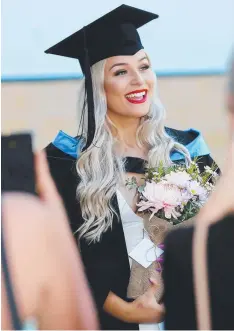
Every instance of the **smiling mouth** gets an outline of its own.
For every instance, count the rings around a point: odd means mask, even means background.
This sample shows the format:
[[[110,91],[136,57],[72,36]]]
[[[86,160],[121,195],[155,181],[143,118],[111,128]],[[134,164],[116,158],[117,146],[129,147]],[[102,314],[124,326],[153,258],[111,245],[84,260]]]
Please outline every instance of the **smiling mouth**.
[[[139,90],[133,91],[126,95],[125,96],[127,100],[131,103],[137,104],[145,102],[147,98],[147,90],[145,89],[143,90]]]

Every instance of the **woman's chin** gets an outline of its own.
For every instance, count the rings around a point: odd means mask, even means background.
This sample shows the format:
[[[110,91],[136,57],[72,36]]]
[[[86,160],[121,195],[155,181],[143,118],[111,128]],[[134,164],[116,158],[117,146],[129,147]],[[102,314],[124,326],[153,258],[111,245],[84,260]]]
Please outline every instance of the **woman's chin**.
[[[144,106],[144,107],[138,105],[134,107],[131,107],[131,110],[129,110],[128,114],[125,115],[132,117],[139,118],[143,117],[147,115],[149,111],[149,106],[147,107]]]
[[[146,116],[148,113],[150,108],[150,104],[147,102],[146,102],[142,104],[132,104],[124,102],[124,104],[118,105],[118,109],[116,106],[115,109],[114,109],[110,107],[108,111],[108,112],[116,115],[120,115],[121,117],[132,118],[140,118]]]

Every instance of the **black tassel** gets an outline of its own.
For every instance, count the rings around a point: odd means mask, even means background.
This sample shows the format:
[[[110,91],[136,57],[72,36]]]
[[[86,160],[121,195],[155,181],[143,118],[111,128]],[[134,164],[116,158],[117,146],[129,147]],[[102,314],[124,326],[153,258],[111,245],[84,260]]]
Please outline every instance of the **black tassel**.
[[[84,65],[85,85],[86,95],[88,111],[88,124],[87,141],[84,150],[88,148],[92,143],[94,138],[96,126],[95,124],[94,105],[93,94],[93,90],[91,72],[90,66],[89,55],[86,40],[85,26],[83,29],[84,35]]]

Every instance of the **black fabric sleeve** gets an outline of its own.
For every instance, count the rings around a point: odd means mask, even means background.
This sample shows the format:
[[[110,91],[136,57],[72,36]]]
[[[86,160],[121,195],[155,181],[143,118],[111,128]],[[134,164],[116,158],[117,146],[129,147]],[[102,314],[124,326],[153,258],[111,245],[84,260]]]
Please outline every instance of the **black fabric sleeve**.
[[[179,229],[169,234],[165,241],[165,258],[163,275],[165,290],[163,299],[166,311],[165,322],[165,328],[168,330],[192,330],[197,329],[195,310],[195,301],[193,283],[192,258],[192,248],[193,228],[187,229]],[[234,215],[229,215],[222,220],[212,225],[209,232],[208,239],[208,270],[212,319],[212,329],[217,330],[234,330],[234,317],[233,313],[234,299],[234,285],[233,287],[234,271],[233,255],[234,247]]]
[[[221,220],[211,226],[210,229],[208,239],[208,273],[209,279],[210,299],[212,318],[212,329],[217,330],[234,330],[234,316],[233,312],[234,302],[234,261],[233,257],[234,247],[234,214],[228,215]]]
[[[111,290],[111,283],[113,275],[110,271],[108,267],[105,268],[104,266],[100,267],[90,266],[86,264],[86,268],[85,269],[87,278],[89,282],[90,286],[99,314],[103,311],[103,306],[108,295]]]
[[[53,179],[60,194],[62,195],[63,189],[66,183],[67,183],[67,179],[75,165],[75,159],[67,155],[52,145],[54,144],[50,143],[45,149],[45,151],[47,155],[47,159],[51,175]]]
[[[192,241],[193,228],[189,228],[185,229],[178,229],[168,235],[165,241],[165,257],[163,275],[165,290],[163,300],[166,312],[165,319],[165,328],[169,330],[192,330],[196,329],[195,312],[193,288],[193,278],[191,261],[192,257],[191,243]]]

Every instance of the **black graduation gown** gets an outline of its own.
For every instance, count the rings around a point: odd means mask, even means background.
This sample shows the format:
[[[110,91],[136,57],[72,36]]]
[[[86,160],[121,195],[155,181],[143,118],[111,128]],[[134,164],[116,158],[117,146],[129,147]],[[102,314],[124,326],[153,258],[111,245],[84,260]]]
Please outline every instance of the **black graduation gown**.
[[[197,328],[195,309],[192,263],[192,242],[194,231],[193,227],[185,229],[179,229],[169,235],[165,241],[165,253],[164,270],[163,274],[165,286],[164,301],[166,310],[165,327],[169,330],[193,330]],[[208,272],[212,322],[212,330],[234,330],[234,260],[233,256],[234,252],[234,215],[230,215],[210,226],[208,237]]]
[[[109,292],[112,291],[121,298],[126,300],[127,287],[129,282],[130,270],[127,251],[122,224],[114,215],[113,223],[113,227],[103,234],[100,243],[87,244],[85,240],[80,241],[79,246],[87,277],[99,314],[101,329],[123,330],[132,329],[130,330],[139,329],[137,324],[123,322],[111,316],[104,312],[102,307]],[[74,233],[79,227],[83,221],[79,202],[76,199],[76,190],[79,180],[76,173],[75,166],[76,159],[72,156],[65,152],[55,146],[54,142],[45,147],[52,176],[61,195],[67,212],[72,232]],[[187,146],[192,143],[193,149],[200,148],[199,144],[193,145],[193,141],[197,136],[195,131],[182,131],[171,129],[166,130],[178,141]],[[129,157],[126,164],[126,171],[140,173],[144,173],[144,163],[142,159]],[[199,166],[202,171],[206,165],[210,165],[214,162],[208,153],[200,156]],[[112,204],[119,216],[120,214],[116,194],[112,200]],[[75,238],[77,242],[77,234]]]

